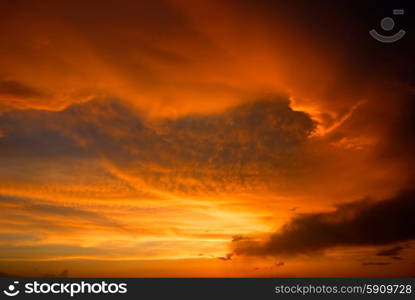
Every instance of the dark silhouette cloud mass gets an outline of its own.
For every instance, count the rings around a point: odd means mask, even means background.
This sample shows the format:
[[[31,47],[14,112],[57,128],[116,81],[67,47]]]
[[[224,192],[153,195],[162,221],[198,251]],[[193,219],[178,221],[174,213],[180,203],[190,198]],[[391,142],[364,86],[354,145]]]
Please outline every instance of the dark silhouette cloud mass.
[[[403,250],[405,249],[405,247],[399,246],[395,246],[384,250],[381,250],[376,253],[377,256],[390,256],[394,257],[398,254]]]
[[[365,200],[340,205],[334,212],[302,214],[295,217],[279,231],[270,236],[266,242],[244,241],[236,242],[234,252],[238,254],[260,256],[294,255],[319,251],[338,246],[350,246],[385,245],[415,239],[415,220],[413,216],[415,212],[415,190],[407,190],[399,193],[395,197],[376,202]],[[383,255],[393,255],[400,251],[400,246],[380,253]]]
[[[387,266],[391,264],[390,262],[363,262],[362,265],[365,266]]]

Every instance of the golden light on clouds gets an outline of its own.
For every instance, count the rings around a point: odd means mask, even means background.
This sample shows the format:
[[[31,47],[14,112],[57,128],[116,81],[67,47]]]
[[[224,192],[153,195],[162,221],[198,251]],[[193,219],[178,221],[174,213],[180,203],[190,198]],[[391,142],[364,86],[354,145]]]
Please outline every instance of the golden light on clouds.
[[[321,7],[303,4],[227,1],[123,1],[119,2],[77,1],[0,1],[0,268],[0,274],[37,276],[68,271],[71,276],[147,277],[170,276],[259,276],[411,276],[408,262],[414,259],[413,244],[415,237],[413,220],[405,212],[414,213],[412,158],[410,150],[413,145],[413,82],[407,79],[412,69],[404,64],[385,65],[384,53],[358,34],[351,39],[350,28],[334,29],[330,22],[346,22],[351,16],[334,4],[329,4],[332,15],[323,14],[319,20],[309,17]],[[391,235],[381,235],[382,224],[390,229]],[[357,21],[353,28],[358,32],[365,25]]]

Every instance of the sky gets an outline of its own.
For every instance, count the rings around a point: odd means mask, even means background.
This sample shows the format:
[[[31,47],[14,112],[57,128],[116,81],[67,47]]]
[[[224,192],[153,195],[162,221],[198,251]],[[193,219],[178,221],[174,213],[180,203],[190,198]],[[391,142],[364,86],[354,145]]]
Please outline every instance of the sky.
[[[402,27],[408,32],[401,41],[383,45],[371,38],[367,31],[379,27],[380,20],[405,3],[382,1],[357,2],[303,1],[158,0],[154,1],[56,1],[0,0],[0,276],[95,277],[406,277],[415,275],[415,175],[414,171],[415,89],[413,55],[415,48],[409,20],[411,12],[395,17],[396,29]]]

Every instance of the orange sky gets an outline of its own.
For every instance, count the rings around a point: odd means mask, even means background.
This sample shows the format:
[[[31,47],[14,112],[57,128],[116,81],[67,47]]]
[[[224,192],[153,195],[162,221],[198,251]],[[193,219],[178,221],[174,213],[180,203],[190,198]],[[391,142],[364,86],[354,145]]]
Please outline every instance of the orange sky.
[[[405,62],[413,45],[405,41],[394,49],[382,48],[368,38],[365,22],[354,19],[353,25],[345,26],[356,15],[337,4],[284,3],[225,1],[69,1],[0,1],[0,271],[1,275],[58,275],[67,269],[70,276],[138,277],[179,276],[251,276],[413,276],[415,227],[409,213],[415,213],[412,146],[414,86],[408,74],[413,74],[413,67]]]

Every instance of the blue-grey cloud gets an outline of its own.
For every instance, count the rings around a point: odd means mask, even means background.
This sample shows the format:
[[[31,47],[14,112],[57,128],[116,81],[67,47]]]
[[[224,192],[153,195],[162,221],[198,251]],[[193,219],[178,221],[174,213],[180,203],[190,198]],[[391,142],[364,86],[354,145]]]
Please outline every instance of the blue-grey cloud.
[[[269,100],[256,101],[241,105],[216,114],[204,115],[189,115],[176,119],[166,119],[156,123],[150,122],[142,117],[130,107],[120,101],[104,99],[73,105],[58,112],[36,110],[14,111],[0,115],[0,128],[5,135],[0,140],[0,164],[9,161],[30,159],[30,163],[47,160],[60,161],[71,158],[76,159],[103,158],[116,166],[165,189],[191,190],[193,185],[175,179],[195,179],[206,184],[210,181],[221,182],[225,185],[229,183],[242,183],[253,178],[271,178],[275,176],[290,176],[300,169],[307,157],[304,153],[304,146],[315,125],[308,115],[302,112],[293,111],[285,97],[276,97]]]

